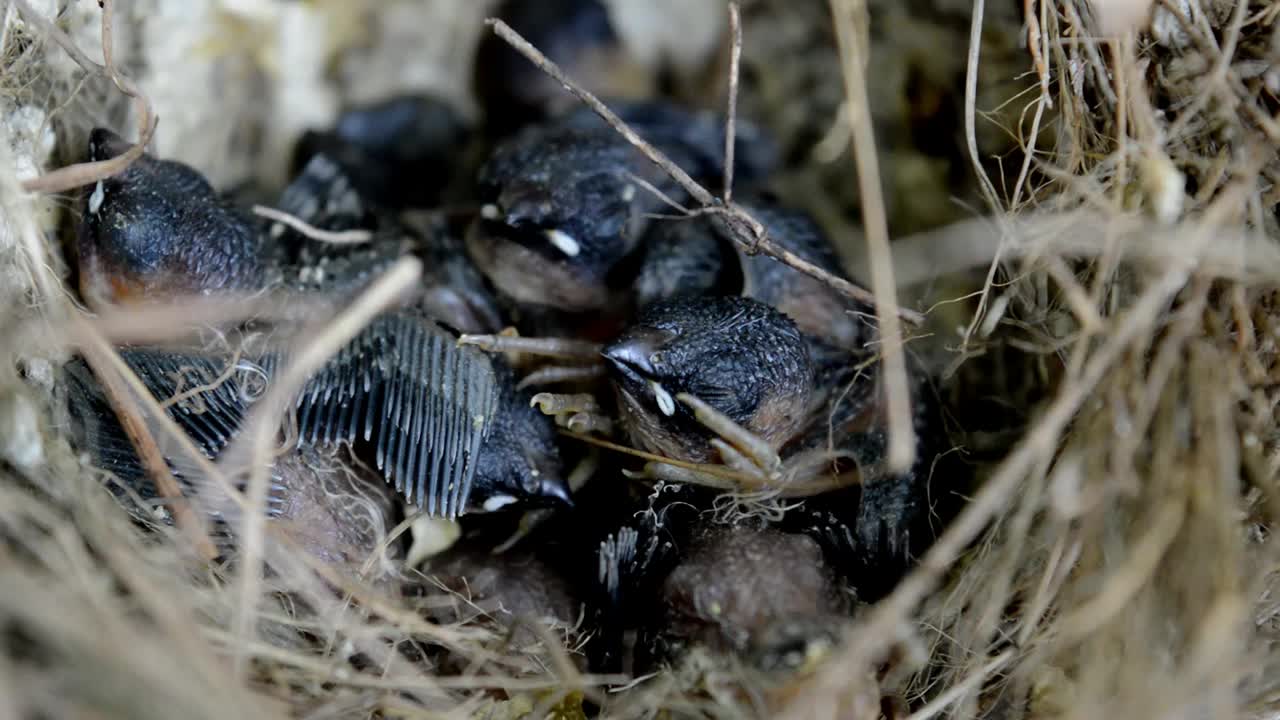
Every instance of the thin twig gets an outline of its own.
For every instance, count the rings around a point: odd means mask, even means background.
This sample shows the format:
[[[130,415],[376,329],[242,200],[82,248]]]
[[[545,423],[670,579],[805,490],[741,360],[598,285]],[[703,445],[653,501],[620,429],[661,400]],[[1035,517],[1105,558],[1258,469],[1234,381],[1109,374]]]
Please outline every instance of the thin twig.
[[[683,205],[655,186],[647,180],[627,170],[626,175],[630,180],[671,208],[685,216],[690,215],[694,212]]]
[[[735,144],[736,122],[742,43],[740,9],[737,2],[729,2],[728,7],[730,28],[732,40],[729,75],[728,106],[726,121],[725,156],[723,200],[727,204],[731,202],[735,161]]]
[[[876,147],[863,65],[868,49],[861,47],[856,26],[859,18],[866,18],[865,0],[833,0],[832,6],[841,56],[860,191],[863,218],[882,347],[883,375],[886,387],[889,440],[886,465],[894,472],[907,471],[917,455],[910,393],[898,311],[896,285],[889,242],[888,223],[881,189]]]
[[[1036,15],[1036,0],[1024,0],[1024,17],[1026,22],[1028,49],[1032,57],[1033,63],[1037,73],[1041,89],[1041,96],[1046,99],[1048,106],[1052,108],[1052,102],[1049,98],[1049,67],[1045,60],[1041,42],[1048,43],[1048,38],[1041,38],[1041,25]],[[1042,12],[1048,4],[1042,0],[1040,4]]]
[[[106,74],[124,94],[134,99],[139,121],[139,141],[120,155],[104,160],[79,163],[45,173],[22,183],[23,191],[34,193],[58,193],[89,185],[121,172],[143,155],[155,132],[158,121],[147,98],[130,79],[119,72],[114,61],[114,45],[112,25],[114,0],[102,0],[102,40],[105,65],[98,65],[90,60],[61,29],[31,9],[25,0],[17,0],[17,6],[25,18],[42,29],[72,56],[73,60],[89,73]]]
[[[899,281],[905,286],[918,285],[951,273],[966,272],[988,265],[999,255],[1007,259],[1036,258],[1054,254],[1068,258],[1094,259],[1108,252],[1108,232],[1115,233],[1117,251],[1122,259],[1164,265],[1194,252],[1200,273],[1253,285],[1272,285],[1280,275],[1280,251],[1265,234],[1238,227],[1224,227],[1216,244],[1192,250],[1178,226],[1164,226],[1136,213],[1109,215],[1088,209],[1063,212],[1028,212],[1006,222],[1010,229],[1003,239],[993,217],[978,217],[903,238],[893,243]]]
[[[856,302],[873,305],[876,299],[872,293],[809,262],[773,242],[761,224],[738,205],[731,203],[726,204],[697,182],[659,150],[646,141],[596,97],[572,80],[556,65],[503,21],[490,17],[486,22],[494,32],[597,114],[612,128],[667,174],[709,212],[713,210],[726,232],[750,254],[762,253],[822,282]],[[923,323],[923,314],[900,307],[899,313],[903,319],[915,325]]]
[[[253,213],[259,216],[287,226],[300,233],[308,238],[322,242],[338,245],[353,245],[367,243],[372,239],[373,235],[369,230],[359,228],[342,231],[331,231],[318,228],[287,212],[277,209],[260,205],[254,205],[252,209]]]
[[[1039,22],[1034,25],[1034,33],[1031,24],[1035,19],[1033,14],[1028,14],[1029,39],[1037,69],[1040,75],[1040,92],[1036,102],[1036,107],[1030,132],[1030,140],[1025,145],[1024,156],[1010,204],[1010,210],[1017,210],[1036,150],[1041,124],[1046,108],[1053,108],[1049,86],[1049,76],[1050,68],[1044,57],[1047,51],[1049,39],[1047,33],[1040,39],[1041,31]],[[1045,45],[1044,50],[1036,43],[1038,39],[1043,41]],[[1027,0],[1027,10],[1030,11],[1033,0]],[[1040,6],[1043,13],[1048,3],[1042,2]]]
[[[964,116],[966,147],[969,158],[979,182],[979,186],[1001,230],[1001,242],[989,267],[977,308],[970,324],[966,329],[962,348],[966,349],[985,312],[990,292],[1003,254],[1005,241],[1009,234],[1007,226],[995,188],[982,165],[976,139],[976,102],[979,60],[981,47],[981,34],[985,9],[985,0],[974,0],[972,12],[966,68]]]
[[[86,361],[99,379],[110,405],[120,421],[122,428],[137,451],[140,461],[152,479],[158,494],[166,500],[178,528],[189,536],[198,555],[206,562],[212,562],[218,555],[216,547],[205,531],[174,477],[155,438],[149,430],[141,412],[118,373],[131,372],[116,352],[82,315],[74,319]]]
[[[94,328],[111,344],[155,344],[168,342],[212,328],[232,325],[250,319],[273,321],[286,316],[279,313],[280,303],[271,303],[270,298],[246,296],[208,296],[193,295],[168,298],[163,302],[142,302],[125,305],[108,305],[96,310],[94,317]]]

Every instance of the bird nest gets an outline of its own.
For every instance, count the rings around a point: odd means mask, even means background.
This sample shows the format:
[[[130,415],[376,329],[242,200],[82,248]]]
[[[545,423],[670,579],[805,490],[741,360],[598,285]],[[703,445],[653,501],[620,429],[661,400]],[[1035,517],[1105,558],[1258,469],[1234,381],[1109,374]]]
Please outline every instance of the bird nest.
[[[780,133],[789,167],[781,188],[841,238],[853,274],[926,318],[901,332],[939,381],[952,445],[976,477],[960,512],[895,590],[838,628],[840,642],[794,674],[772,679],[696,654],[680,668],[639,679],[583,675],[560,631],[505,632],[474,612],[452,624],[424,619],[420,601],[332,571],[259,531],[245,553],[270,567],[263,577],[207,563],[180,523],[138,523],[69,445],[55,368],[73,351],[162,317],[83,316],[66,288],[62,246],[75,209],[66,190],[85,180],[49,172],[80,161],[90,127],[138,128],[158,155],[186,160],[223,188],[283,181],[290,147],[304,128],[329,124],[340,106],[408,90],[430,90],[473,112],[469,64],[487,6],[462,0],[315,3],[139,0],[117,7],[109,35],[94,2],[0,2],[0,328],[0,707],[17,716],[170,717],[524,716],[659,715],[833,717],[1275,717],[1280,711],[1274,525],[1280,518],[1276,363],[1280,274],[1280,14],[1275,3],[1219,0],[868,3],[805,4],[747,1],[740,110]],[[417,662],[426,646],[445,647],[463,661],[450,668]],[[671,7],[626,15],[661,36]],[[112,38],[113,62],[101,68],[105,38]],[[879,142],[869,148],[858,134],[870,128]],[[861,89],[869,103],[845,103]]]

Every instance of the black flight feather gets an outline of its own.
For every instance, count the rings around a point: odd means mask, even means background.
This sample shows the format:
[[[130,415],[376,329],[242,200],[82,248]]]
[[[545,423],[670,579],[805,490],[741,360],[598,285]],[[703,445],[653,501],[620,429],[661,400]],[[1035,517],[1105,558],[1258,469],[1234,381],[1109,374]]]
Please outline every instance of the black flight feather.
[[[480,449],[491,428],[500,394],[490,360],[475,350],[457,347],[455,337],[432,322],[416,315],[398,313],[380,316],[305,383],[297,401],[296,416],[300,446],[330,446],[336,443],[373,447],[377,467],[399,493],[431,514],[453,518],[465,512],[470,495]],[[250,360],[157,348],[121,350],[122,358],[205,456],[214,461],[236,438],[255,397],[247,383],[270,380],[287,361],[285,355],[272,353]],[[95,463],[150,498],[156,495],[136,452],[113,412],[100,384],[81,358],[67,363],[70,414],[82,447],[90,452]],[[179,480],[195,469],[182,467],[173,451],[165,454]]]

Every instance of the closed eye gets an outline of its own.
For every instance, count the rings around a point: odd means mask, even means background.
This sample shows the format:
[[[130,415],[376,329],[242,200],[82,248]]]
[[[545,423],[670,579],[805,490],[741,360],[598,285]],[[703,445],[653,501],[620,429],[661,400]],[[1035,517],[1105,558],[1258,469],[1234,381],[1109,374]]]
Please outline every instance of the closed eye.
[[[701,400],[712,405],[722,405],[727,401],[731,401],[735,399],[736,393],[728,388],[716,385],[697,387],[694,392],[691,393]]]

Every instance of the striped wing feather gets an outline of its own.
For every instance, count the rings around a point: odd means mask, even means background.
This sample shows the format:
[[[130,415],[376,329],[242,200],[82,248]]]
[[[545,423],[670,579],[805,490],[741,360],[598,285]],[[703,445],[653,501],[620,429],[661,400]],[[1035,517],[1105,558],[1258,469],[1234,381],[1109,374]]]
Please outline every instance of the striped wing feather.
[[[306,384],[297,404],[300,441],[305,444],[372,443],[377,467],[404,497],[433,515],[454,518],[467,507],[481,443],[488,435],[497,404],[498,390],[492,367],[484,355],[469,348],[459,348],[453,335],[423,317],[406,314],[388,314],[375,320]]]
[[[120,352],[122,358],[168,415],[185,433],[208,459],[215,460],[238,433],[249,402],[236,372],[227,373],[231,360],[159,349],[127,349]],[[90,453],[96,465],[111,473],[146,499],[154,499],[157,494],[134,447],[111,406],[101,385],[84,360],[78,356],[64,366],[70,416],[75,425],[83,449]],[[198,473],[169,443],[166,434],[153,427],[152,432],[176,478],[189,490]],[[269,495],[269,514],[277,515],[281,502],[282,486],[274,479]],[[247,361],[238,361],[235,369],[258,373],[262,370]]]

